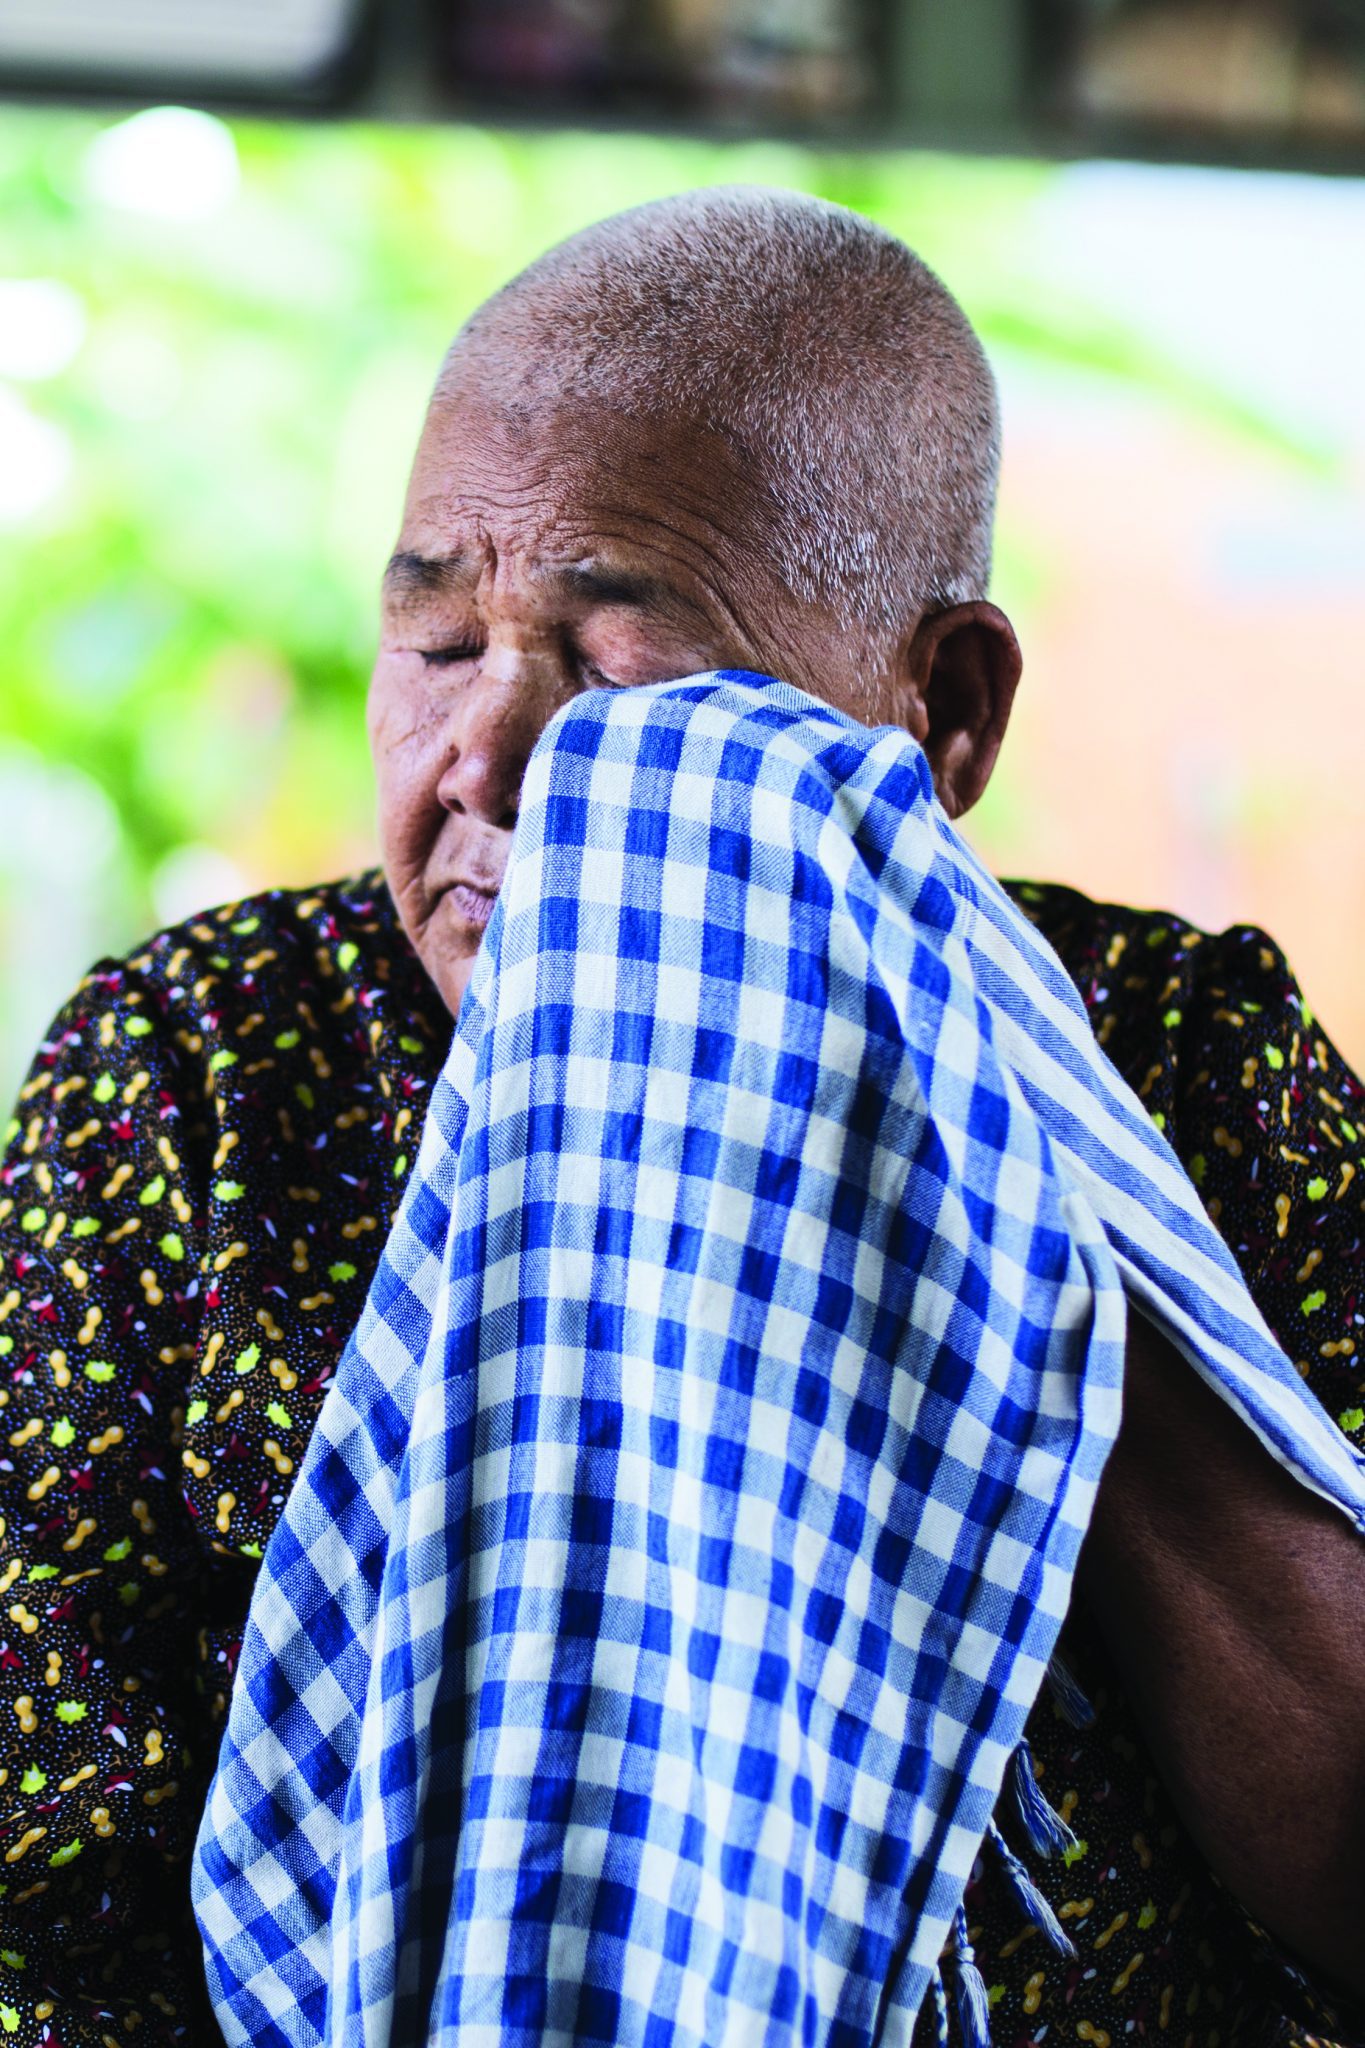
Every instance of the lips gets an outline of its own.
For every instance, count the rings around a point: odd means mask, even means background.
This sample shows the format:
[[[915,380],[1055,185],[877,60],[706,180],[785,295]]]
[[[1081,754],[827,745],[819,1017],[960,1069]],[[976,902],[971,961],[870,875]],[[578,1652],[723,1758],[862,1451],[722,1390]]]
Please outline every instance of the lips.
[[[487,925],[497,899],[498,890],[459,879],[452,883],[442,892],[445,898],[453,907],[457,915],[467,923],[481,929]]]

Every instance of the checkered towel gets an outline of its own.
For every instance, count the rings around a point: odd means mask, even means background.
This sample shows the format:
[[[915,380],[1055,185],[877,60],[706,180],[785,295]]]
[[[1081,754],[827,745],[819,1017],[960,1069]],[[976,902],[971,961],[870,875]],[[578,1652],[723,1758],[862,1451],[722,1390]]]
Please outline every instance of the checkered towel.
[[[552,722],[531,761],[513,856],[399,1218],[262,1569],[194,1874],[210,1984],[227,2041],[289,2048],[609,2042],[648,2048],[810,2048],[907,2041],[1055,1641],[1099,1476],[1118,1424],[1125,1289],[1291,1470],[1365,1526],[1363,1469],[1274,1345],[1169,1149],[1099,1051],[1063,969],[949,826],[920,750],[901,730],[869,730],[771,678],[728,674],[578,699]]]

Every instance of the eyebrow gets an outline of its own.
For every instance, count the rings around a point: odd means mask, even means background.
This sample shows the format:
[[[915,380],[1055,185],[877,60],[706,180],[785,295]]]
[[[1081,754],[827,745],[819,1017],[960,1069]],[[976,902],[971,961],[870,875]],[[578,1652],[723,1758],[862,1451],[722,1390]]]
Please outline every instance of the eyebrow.
[[[621,569],[591,558],[575,564],[568,564],[548,572],[548,580],[566,596],[588,604],[685,616],[687,620],[707,626],[711,623],[703,606],[667,579],[642,572]]]
[[[687,602],[669,584],[655,577],[614,569],[589,561],[565,566],[549,572],[547,579],[568,596],[583,602],[634,609],[654,608]]]
[[[424,595],[446,591],[453,585],[468,579],[473,560],[468,550],[461,549],[447,556],[431,557],[413,551],[399,550],[390,559],[383,575],[383,588],[386,598],[401,603]]]
[[[700,606],[665,580],[647,574],[613,568],[590,559],[544,571],[544,579],[566,597],[584,603],[639,610],[658,609],[683,610],[696,617],[705,617]],[[384,594],[390,601],[400,604],[433,594],[441,595],[468,581],[475,562],[471,550],[460,549],[446,556],[427,556],[412,550],[399,550],[389,560],[383,578]]]

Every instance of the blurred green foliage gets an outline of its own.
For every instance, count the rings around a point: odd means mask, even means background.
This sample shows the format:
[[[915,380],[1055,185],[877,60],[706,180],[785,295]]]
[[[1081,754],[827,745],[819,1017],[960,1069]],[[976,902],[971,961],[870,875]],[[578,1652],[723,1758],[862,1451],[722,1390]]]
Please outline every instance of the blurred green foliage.
[[[0,806],[10,814],[0,857],[0,1084],[17,1076],[19,1052],[82,964],[189,907],[185,893],[233,894],[232,880],[302,882],[366,858],[370,799],[361,717],[378,577],[396,526],[407,464],[437,361],[461,317],[523,262],[573,228],[618,207],[695,184],[743,179],[800,186],[858,207],[910,239],[958,292],[990,345],[1141,382],[1220,415],[1227,402],[1085,307],[1044,306],[1020,255],[1028,213],[1053,170],[1032,164],[909,157],[837,159],[772,145],[711,145],[628,137],[249,125],[218,132],[238,168],[209,205],[181,204],[173,166],[139,198],[100,175],[111,116],[0,109],[0,280],[54,280],[84,324],[67,362],[9,387],[46,461],[66,471],[0,529]],[[1025,608],[1038,575],[1023,536],[1005,533],[1000,554],[1004,596]],[[1241,415],[1241,431],[1272,431]]]

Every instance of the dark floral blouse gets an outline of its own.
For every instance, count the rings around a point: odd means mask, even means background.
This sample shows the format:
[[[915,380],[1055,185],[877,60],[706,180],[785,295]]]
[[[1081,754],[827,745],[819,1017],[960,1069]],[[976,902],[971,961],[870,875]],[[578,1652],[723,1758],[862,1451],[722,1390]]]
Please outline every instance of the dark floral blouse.
[[[188,1860],[211,1773],[253,1579],[384,1242],[450,1035],[450,1021],[403,937],[380,877],[307,891],[269,893],[176,927],[125,961],[100,963],[56,1020],[21,1093],[0,1169],[0,2033],[21,2048],[131,2048],[216,2042],[188,1900]],[[1361,1245],[1365,1093],[1320,1030],[1275,946],[1254,929],[1208,937],[1168,917],[1094,904],[1069,890],[1020,884],[1013,893],[1067,962],[1104,1046],[1174,1143],[1277,1334],[1341,1429],[1365,1444],[1358,1344],[1365,1340],[1365,1257]],[[1082,1613],[1066,1629],[1067,1654],[1097,1713],[1080,1731],[1043,1695],[1028,1726],[1040,1786],[1077,1836],[1065,1861],[1033,1858],[1008,1800],[1000,1822],[1078,1948],[1068,1962],[1025,1923],[987,1857],[965,1903],[998,2048],[1055,2040],[1111,2048],[1132,2032],[1191,2048],[1348,2038],[1211,1879],[1169,1805],[1117,1678]]]

